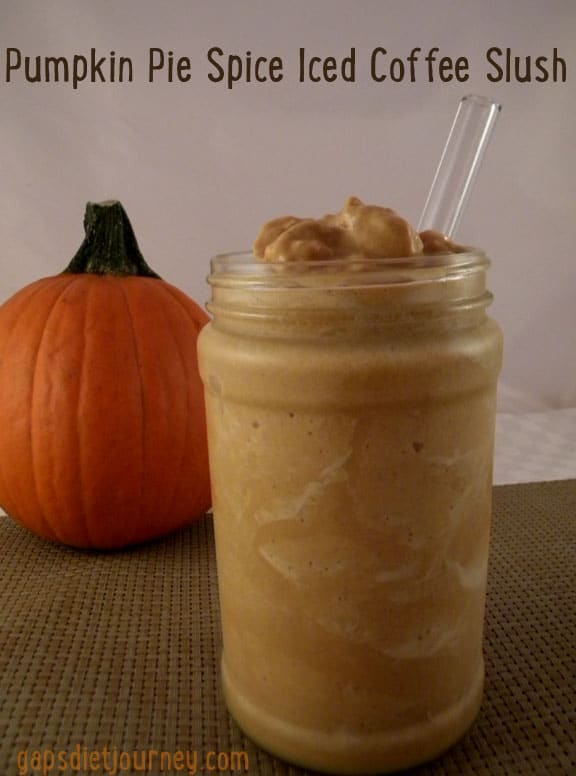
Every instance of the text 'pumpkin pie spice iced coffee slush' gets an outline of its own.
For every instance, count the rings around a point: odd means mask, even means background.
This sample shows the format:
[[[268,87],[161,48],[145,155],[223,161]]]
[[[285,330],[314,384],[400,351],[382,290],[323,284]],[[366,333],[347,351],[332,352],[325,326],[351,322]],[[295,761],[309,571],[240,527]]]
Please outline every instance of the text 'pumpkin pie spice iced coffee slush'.
[[[201,333],[199,351],[206,396],[223,642],[222,677],[227,706],[244,731],[263,747],[285,759],[321,771],[352,774],[377,773],[405,768],[439,755],[470,727],[480,707],[483,684],[482,638],[490,524],[496,384],[501,362],[501,332],[485,311],[492,298],[486,287],[487,258],[481,251],[461,247],[429,229],[420,234],[393,211],[351,198],[339,213],[319,219],[278,218],[263,226],[252,253],[221,256],[211,260],[212,320]]]

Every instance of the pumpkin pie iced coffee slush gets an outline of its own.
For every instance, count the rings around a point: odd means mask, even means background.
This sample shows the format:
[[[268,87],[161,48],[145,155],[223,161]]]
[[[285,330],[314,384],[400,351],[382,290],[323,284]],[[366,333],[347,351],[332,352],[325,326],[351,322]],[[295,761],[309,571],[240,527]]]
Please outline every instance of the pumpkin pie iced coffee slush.
[[[492,298],[484,283],[488,261],[481,251],[464,249],[431,231],[419,234],[392,210],[349,199],[339,213],[316,220],[287,217],[267,222],[256,239],[253,255],[223,255],[212,260],[212,321],[200,335],[200,361],[206,396],[223,635],[222,677],[227,706],[245,732],[269,751],[307,767],[338,773],[376,773],[408,767],[438,755],[465,733],[480,709],[483,683],[482,636],[489,539],[496,382],[501,362],[501,333],[485,311]]]
[[[269,221],[259,232],[252,253],[217,256],[211,263],[212,320],[202,331],[199,342],[200,369],[205,389],[223,639],[222,682],[228,709],[246,733],[270,752],[308,768],[357,776],[407,768],[439,755],[469,729],[480,707],[484,673],[482,639],[489,542],[496,384],[501,364],[502,332],[485,312],[492,298],[486,287],[487,257],[443,237],[452,230],[418,232],[391,209],[367,205],[351,196],[340,212],[317,219],[288,216]],[[463,98],[425,211],[452,217],[462,206],[495,106],[480,98]],[[472,162],[458,184],[464,150]],[[470,141],[470,126],[477,127],[480,144]]]

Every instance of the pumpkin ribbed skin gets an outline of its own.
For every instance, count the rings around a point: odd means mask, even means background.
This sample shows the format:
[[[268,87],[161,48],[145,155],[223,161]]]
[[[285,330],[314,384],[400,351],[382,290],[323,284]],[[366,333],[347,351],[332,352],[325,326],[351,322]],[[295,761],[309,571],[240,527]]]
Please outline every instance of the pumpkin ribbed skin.
[[[159,278],[66,273],[37,281],[21,290],[0,308],[0,504],[10,516],[43,537],[78,547],[116,548],[161,536],[201,516],[210,505],[209,473],[202,384],[197,369],[196,338],[209,317],[191,298]]]

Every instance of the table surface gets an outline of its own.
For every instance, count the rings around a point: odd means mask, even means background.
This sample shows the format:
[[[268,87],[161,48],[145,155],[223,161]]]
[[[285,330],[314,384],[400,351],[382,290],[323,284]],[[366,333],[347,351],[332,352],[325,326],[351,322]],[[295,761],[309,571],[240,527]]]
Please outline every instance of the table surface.
[[[246,752],[249,768],[223,771],[278,776],[303,776],[308,772],[279,761],[249,742],[228,716],[220,695],[218,664],[221,644],[212,524],[209,516],[173,536],[130,550],[106,553],[73,550],[39,540],[4,517],[0,517],[0,549],[2,554],[0,596],[0,774],[19,774],[18,759],[35,751],[72,753],[114,752],[196,752],[201,761],[211,752],[220,752],[224,765],[233,751]],[[469,734],[440,760],[409,772],[421,776],[480,774],[499,776],[576,774],[576,555],[576,479],[495,487],[492,551],[489,578],[485,648],[486,662],[486,692],[480,716]],[[158,765],[147,772],[155,774],[184,772],[174,769],[161,771]]]

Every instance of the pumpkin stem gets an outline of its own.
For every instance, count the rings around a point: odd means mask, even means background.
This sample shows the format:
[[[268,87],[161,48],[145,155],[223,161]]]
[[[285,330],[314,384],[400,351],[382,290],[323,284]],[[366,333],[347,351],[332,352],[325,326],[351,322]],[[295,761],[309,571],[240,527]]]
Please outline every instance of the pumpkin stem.
[[[85,238],[82,244],[64,272],[77,274],[86,273],[120,276],[134,275],[158,278],[160,277],[148,266],[139,249],[131,224],[123,207],[119,201],[110,200],[105,202],[87,204],[84,218]]]

